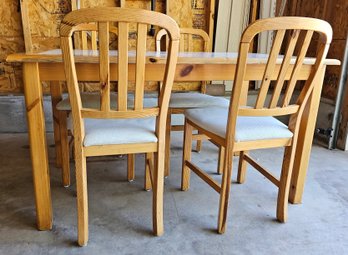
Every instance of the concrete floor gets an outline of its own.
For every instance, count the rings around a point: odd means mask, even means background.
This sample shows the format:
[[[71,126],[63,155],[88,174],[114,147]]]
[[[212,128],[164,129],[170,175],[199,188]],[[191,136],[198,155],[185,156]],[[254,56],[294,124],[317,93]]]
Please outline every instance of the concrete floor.
[[[80,248],[76,244],[76,222],[75,185],[66,189],[61,186],[60,171],[54,165],[54,151],[51,145],[49,152],[54,219],[53,231],[37,231],[35,227],[35,212],[32,179],[27,134],[0,134],[0,254],[174,254],[338,254],[348,254],[348,152],[332,151],[317,146],[313,148],[302,205],[289,205],[289,220],[285,225],[275,221],[276,189],[257,172],[249,168],[246,184],[232,186],[227,232],[223,236],[216,233],[218,194],[192,174],[191,189],[187,192],[180,191],[181,139],[180,132],[173,135],[172,152],[172,174],[165,182],[165,234],[161,237],[154,237],[152,233],[151,210],[152,193],[143,191],[143,156],[137,156],[136,180],[130,184],[126,180],[126,162],[124,158],[113,158],[109,160],[88,162],[89,218],[90,239],[87,247]],[[201,154],[193,153],[194,158],[200,157],[199,165],[213,173],[216,166],[217,148],[205,142]],[[265,151],[255,151],[252,155],[276,172],[281,163],[282,149]],[[52,135],[48,134],[49,144],[52,144]],[[222,179],[217,175],[212,175],[217,179]]]

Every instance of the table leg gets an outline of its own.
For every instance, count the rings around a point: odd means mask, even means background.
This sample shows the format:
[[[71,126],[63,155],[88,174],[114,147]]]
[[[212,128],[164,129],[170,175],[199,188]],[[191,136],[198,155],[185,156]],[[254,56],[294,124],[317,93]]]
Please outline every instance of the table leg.
[[[38,63],[24,63],[23,65],[24,87],[26,106],[28,124],[28,128],[32,166],[34,187],[36,202],[37,226],[39,230],[48,230],[52,228],[52,208],[50,187],[49,170],[48,164],[47,145],[45,133],[45,124],[43,106],[43,101],[42,90],[39,73]]]
[[[317,78],[314,82],[320,84],[314,88],[306,108],[303,114],[302,120],[300,126],[299,135],[294,164],[294,167],[292,175],[290,191],[289,196],[289,202],[292,203],[297,204],[302,202],[302,198],[307,171],[313,139],[314,131],[315,126],[320,102],[320,96],[325,73],[326,67],[324,66],[318,75]]]

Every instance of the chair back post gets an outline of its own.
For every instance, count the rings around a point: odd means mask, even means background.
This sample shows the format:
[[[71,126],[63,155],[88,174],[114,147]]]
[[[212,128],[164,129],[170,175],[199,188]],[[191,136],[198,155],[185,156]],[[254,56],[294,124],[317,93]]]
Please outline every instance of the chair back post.
[[[232,146],[235,140],[234,135],[238,116],[252,116],[256,117],[265,116],[279,116],[290,115],[290,120],[288,128],[296,135],[299,127],[299,122],[306,105],[315,86],[321,86],[316,80],[322,69],[332,38],[332,29],[329,23],[319,19],[300,17],[279,17],[259,20],[250,25],[243,33],[240,44],[238,61],[236,71],[236,76],[232,92],[227,127],[226,146]],[[275,31],[276,33],[274,37],[273,44],[264,69],[260,88],[255,105],[249,108],[243,107],[241,101],[246,100],[241,98],[241,93],[247,71],[248,59],[248,53],[250,44],[255,36],[263,31]],[[295,104],[289,103],[292,98],[302,67],[307,64],[313,65],[311,72]],[[308,49],[313,37],[314,32],[319,33],[318,47],[314,64],[310,63],[305,63],[305,59]],[[290,36],[285,49],[285,56],[279,57],[286,33]],[[270,84],[273,79],[275,82],[274,89],[268,104],[266,99],[267,95],[270,91]],[[298,50],[297,56],[294,56],[295,49]],[[283,98],[281,98],[281,92],[285,90]],[[284,87],[285,81],[288,81],[285,89]]]
[[[188,51],[193,51],[192,44],[193,46],[193,36],[197,36],[200,37],[203,43],[203,47],[202,48],[204,52],[208,52],[209,50],[209,46],[210,40],[209,36],[205,31],[201,29],[187,28],[180,28],[180,50],[181,52]],[[161,29],[156,35],[156,51],[159,52],[161,51],[161,41],[163,37],[167,35],[166,31],[165,29]],[[187,36],[186,41],[189,43],[185,44],[185,36]],[[168,46],[168,42],[166,42],[166,49]]]
[[[180,28],[180,36],[179,51],[182,52],[190,52],[194,51],[193,46],[193,36],[195,36],[199,37],[202,41],[202,46],[203,52],[208,52],[209,50],[210,40],[209,36],[205,31],[201,29],[189,28]],[[163,37],[167,35],[166,31],[163,29],[156,34],[156,50],[157,52],[161,52],[161,41]],[[207,81],[203,81],[201,82],[200,91],[202,93],[206,93],[206,91]],[[166,48],[168,48],[168,41],[166,37]]]
[[[174,79],[180,35],[179,29],[175,21],[168,16],[160,13],[139,9],[132,9],[113,7],[102,7],[90,9],[80,9],[67,14],[63,20],[60,28],[61,40],[65,70],[66,74],[73,116],[74,131],[79,129],[83,140],[84,134],[83,118],[141,118],[157,116],[159,123],[165,123],[169,102],[170,95]],[[99,40],[99,58],[100,90],[101,100],[100,105],[100,109],[83,108],[82,105],[76,72],[72,38],[73,33],[84,29],[85,28],[91,28],[93,32],[97,28]],[[159,106],[151,108],[143,108],[143,100],[145,77],[146,55],[146,36],[147,26],[151,24],[165,29],[169,37],[169,46],[164,78],[164,85],[160,91]],[[110,108],[110,68],[109,35],[111,22],[118,24],[118,44],[117,69],[111,71],[117,71],[118,85],[118,90],[117,111]],[[137,34],[138,36],[136,50],[135,71],[135,101],[134,108],[129,109],[127,104],[128,84],[129,77],[128,72],[128,66],[129,62],[128,53],[129,23],[135,23],[137,26]]]

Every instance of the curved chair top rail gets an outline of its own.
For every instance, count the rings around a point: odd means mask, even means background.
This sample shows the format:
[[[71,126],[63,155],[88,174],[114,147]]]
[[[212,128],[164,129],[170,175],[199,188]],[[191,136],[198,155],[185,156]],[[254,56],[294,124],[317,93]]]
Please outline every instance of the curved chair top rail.
[[[64,18],[61,24],[60,31],[60,35],[63,37],[67,37],[71,36],[75,29],[77,25],[85,23],[102,22],[124,22],[137,23],[150,24],[158,26],[164,28],[169,31],[169,35],[172,41],[179,40],[180,38],[180,34],[177,30],[177,24],[174,19],[164,14],[157,12],[154,13],[150,11],[141,9],[122,8],[116,7],[101,7],[97,8],[87,8],[81,9],[68,13]]]
[[[248,43],[252,41],[256,34],[266,31],[273,30],[311,30],[319,33],[325,37],[323,42],[331,43],[333,34],[331,26],[328,22],[318,19],[314,18],[302,17],[297,17],[291,16],[288,17],[280,17],[261,19],[257,20],[254,22],[244,30],[241,40],[244,43]]]

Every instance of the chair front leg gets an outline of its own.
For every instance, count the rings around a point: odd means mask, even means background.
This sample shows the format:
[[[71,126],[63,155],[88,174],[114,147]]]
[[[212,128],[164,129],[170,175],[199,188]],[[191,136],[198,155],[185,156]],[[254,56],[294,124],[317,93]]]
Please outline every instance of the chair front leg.
[[[197,140],[196,143],[196,152],[200,152],[202,147],[202,140]],[[199,134],[200,134],[199,130],[198,133]]]
[[[237,183],[241,184],[245,182],[246,173],[247,169],[247,163],[244,159],[244,155],[246,155],[249,153],[246,151],[241,151],[239,155],[239,161],[238,170],[237,179]]]
[[[182,168],[182,169],[181,190],[186,191],[189,189],[190,181],[190,169],[186,164],[186,162],[191,160],[191,155],[192,137],[193,127],[188,123],[186,119],[185,118],[184,133],[183,151]]]
[[[145,173],[144,184],[144,188],[146,191],[150,191],[152,188],[152,184],[151,175],[150,171],[152,171],[154,170],[149,168],[151,168],[150,166],[154,167],[153,158],[153,153],[151,152],[147,153],[146,152],[145,161]]]
[[[286,147],[285,148],[283,161],[281,174],[280,178],[278,195],[277,204],[277,217],[278,221],[282,222],[286,222],[287,221],[288,213],[288,203],[290,186],[293,166],[294,164],[295,153],[296,149],[296,145],[293,144],[292,146]]]
[[[224,164],[225,151],[225,147],[221,146],[219,148],[219,154],[218,163],[217,172],[220,176],[223,172]]]
[[[164,182],[164,152],[165,148],[159,148],[159,149],[157,153],[155,153],[154,159],[153,185],[153,229],[154,233],[157,237],[162,235],[164,231],[163,222],[163,204]]]
[[[78,225],[78,243],[81,247],[87,245],[88,239],[88,207],[87,186],[87,182],[86,161],[86,157],[83,156],[80,147],[75,145],[75,148],[78,147],[75,153],[76,180],[77,200]]]
[[[219,210],[218,225],[218,232],[219,234],[223,234],[225,232],[226,228],[227,217],[228,209],[229,197],[230,193],[231,181],[233,162],[233,153],[229,150],[225,149],[224,167],[223,171],[221,187],[220,196]]]
[[[127,157],[127,180],[130,182],[134,181],[135,177],[135,154],[128,154]]]

